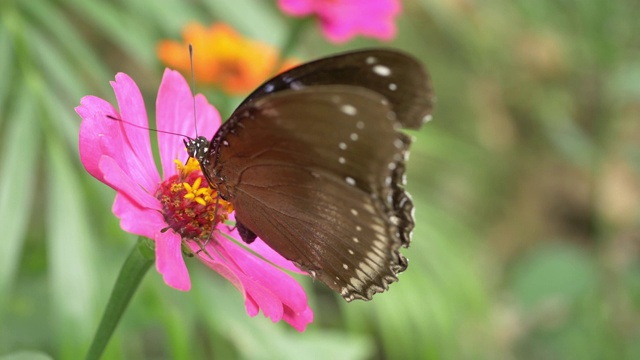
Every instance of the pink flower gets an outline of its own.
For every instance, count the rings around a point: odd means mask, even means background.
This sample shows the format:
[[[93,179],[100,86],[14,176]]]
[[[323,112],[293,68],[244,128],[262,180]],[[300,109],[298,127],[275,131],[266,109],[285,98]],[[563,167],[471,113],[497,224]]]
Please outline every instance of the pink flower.
[[[125,231],[152,239],[156,245],[156,267],[167,285],[186,292],[192,285],[183,256],[185,250],[227,279],[244,295],[246,310],[250,316],[255,316],[260,310],[274,322],[282,319],[301,332],[314,319],[303,288],[290,276],[275,266],[298,272],[294,265],[276,253],[258,239],[249,246],[230,240],[227,236],[240,239],[235,229],[219,223],[214,232],[211,227],[225,219],[233,220],[232,205],[221,199],[216,200],[217,192],[208,187],[196,160],[190,159],[185,166],[177,158],[187,158],[182,137],[158,132],[158,143],[163,177],[159,174],[153,158],[148,130],[141,129],[149,126],[142,96],[136,84],[127,74],[119,73],[112,84],[120,109],[120,113],[108,102],[94,96],[85,96],[76,110],[83,120],[80,128],[79,145],[81,161],[90,174],[117,191],[113,207],[113,211]],[[167,69],[164,74],[156,102],[156,125],[159,130],[194,137],[195,133],[192,94],[186,81],[178,72]],[[200,135],[212,136],[221,123],[217,110],[200,93],[196,98],[197,129]],[[216,213],[216,222],[212,221]]]
[[[315,14],[319,17],[323,33],[331,41],[337,43],[345,42],[357,35],[361,35],[386,40],[392,39],[396,32],[395,19],[400,12],[401,7],[399,0],[278,0],[278,4],[282,11],[292,16],[302,17]]]

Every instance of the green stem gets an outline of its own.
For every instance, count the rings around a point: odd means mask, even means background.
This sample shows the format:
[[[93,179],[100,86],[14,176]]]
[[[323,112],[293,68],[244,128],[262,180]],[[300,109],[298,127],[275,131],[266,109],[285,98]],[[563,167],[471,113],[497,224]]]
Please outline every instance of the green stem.
[[[288,56],[292,55],[291,54],[298,44],[300,38],[304,31],[306,27],[314,21],[314,17],[306,17],[301,19],[297,19],[293,21],[287,37],[283,43],[281,48],[279,60],[277,68],[281,66]]]
[[[102,318],[91,345],[85,359],[90,360],[99,359],[108,343],[128,304],[145,274],[154,262],[155,258],[152,241],[148,239],[140,237],[136,245],[133,249],[124,263],[119,274]]]

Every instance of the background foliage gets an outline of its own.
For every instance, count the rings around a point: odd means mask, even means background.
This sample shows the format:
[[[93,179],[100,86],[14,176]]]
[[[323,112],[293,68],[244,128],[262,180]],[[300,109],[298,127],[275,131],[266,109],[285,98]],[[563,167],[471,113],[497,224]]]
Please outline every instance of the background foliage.
[[[388,358],[459,359],[640,358],[640,91],[639,2],[630,1],[536,1],[406,0],[397,40],[386,45],[408,50],[429,65],[438,99],[434,120],[417,133],[409,165],[408,185],[416,204],[417,225],[411,248],[405,251],[412,264],[390,291],[368,303],[346,303],[320,286],[306,283],[317,319],[303,335],[259,316],[249,319],[236,289],[199,264],[189,263],[195,281],[192,292],[182,294],[165,286],[156,272],[150,272],[128,310],[104,358],[297,358]],[[136,239],[122,232],[110,210],[114,192],[87,175],[78,160],[77,135],[80,120],[73,110],[83,95],[92,94],[114,101],[109,82],[118,70],[126,72],[141,86],[148,108],[152,110],[163,67],[156,59],[155,46],[161,38],[177,38],[186,21],[225,21],[250,37],[281,46],[293,24],[269,1],[244,0],[162,1],[3,0],[0,4],[0,351],[0,356],[35,350],[63,360],[84,356],[120,266]],[[306,60],[346,49],[380,45],[374,40],[357,40],[342,46],[328,44],[313,27],[305,29],[293,54]],[[228,115],[233,106],[211,101]]]

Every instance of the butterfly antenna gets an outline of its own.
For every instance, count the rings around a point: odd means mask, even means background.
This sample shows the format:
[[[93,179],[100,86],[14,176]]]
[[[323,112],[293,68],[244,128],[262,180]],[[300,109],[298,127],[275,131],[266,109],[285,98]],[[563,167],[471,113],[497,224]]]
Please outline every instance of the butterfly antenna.
[[[195,82],[194,70],[193,53],[193,47],[191,43],[189,45],[190,68],[191,69],[193,102],[194,125],[195,131],[195,138],[198,138],[197,120],[196,113],[196,102],[195,95],[196,97]]]
[[[183,137],[187,137],[186,135],[178,133],[167,131],[151,128],[135,124],[125,120],[110,115],[106,115],[107,118],[111,120],[118,121],[133,127],[149,131],[153,131],[159,133],[161,133]]]

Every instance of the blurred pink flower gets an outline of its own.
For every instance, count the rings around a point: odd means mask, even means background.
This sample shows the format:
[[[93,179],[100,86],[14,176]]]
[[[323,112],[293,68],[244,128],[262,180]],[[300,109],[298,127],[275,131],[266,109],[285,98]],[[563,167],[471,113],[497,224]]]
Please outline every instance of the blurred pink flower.
[[[399,0],[278,0],[278,4],[282,11],[292,16],[302,17],[315,14],[319,18],[324,35],[331,41],[337,43],[345,42],[358,35],[386,40],[392,39],[395,35],[396,31],[395,18],[399,15],[401,8]]]
[[[158,132],[158,143],[163,177],[159,174],[153,158],[148,130],[141,129],[149,126],[142,96],[135,82],[127,74],[119,73],[112,84],[120,110],[120,114],[109,102],[94,96],[85,96],[76,110],[83,120],[80,128],[79,145],[81,161],[90,174],[117,191],[112,209],[124,230],[154,240],[156,245],[156,267],[167,285],[185,291],[190,290],[191,284],[182,251],[190,252],[201,261],[227,279],[244,295],[246,310],[251,317],[261,311],[274,322],[283,320],[302,332],[313,319],[304,290],[293,278],[275,266],[298,272],[294,265],[269,248],[259,238],[248,246],[252,251],[227,237],[240,238],[235,229],[219,223],[228,218],[233,220],[232,205],[220,199],[216,202],[217,192],[208,186],[194,158],[183,165],[177,158],[186,156],[182,137]],[[156,125],[158,130],[194,137],[195,133],[193,107],[193,96],[186,81],[178,72],[166,69],[161,83],[156,103]],[[197,128],[200,135],[212,136],[221,124],[219,113],[200,93],[196,98]],[[106,116],[124,120],[117,121]],[[214,213],[219,216],[213,221]]]

